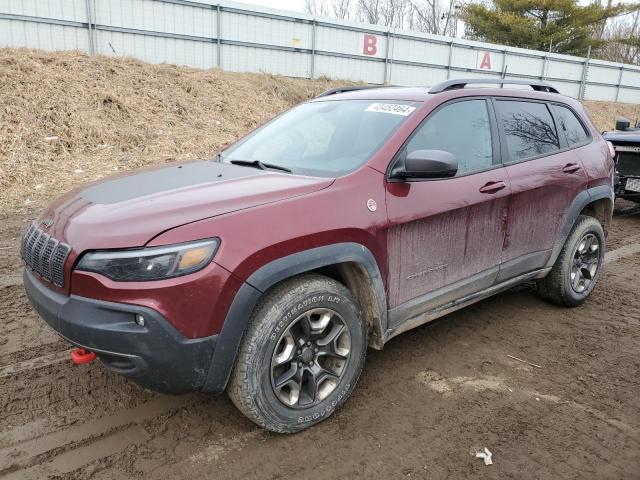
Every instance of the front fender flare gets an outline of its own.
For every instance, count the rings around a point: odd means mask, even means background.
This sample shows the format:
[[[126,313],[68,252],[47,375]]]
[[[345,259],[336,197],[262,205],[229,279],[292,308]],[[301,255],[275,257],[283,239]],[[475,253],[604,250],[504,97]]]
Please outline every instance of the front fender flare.
[[[380,331],[386,331],[387,323],[387,308],[384,284],[375,258],[369,249],[361,244],[348,242],[318,247],[289,255],[270,262],[255,271],[240,288],[233,301],[225,319],[222,330],[219,334],[206,381],[202,389],[205,392],[221,392],[225,389],[232,370],[239,347],[253,310],[264,292],[281,281],[322,267],[351,262],[359,264],[368,274],[378,303]]]

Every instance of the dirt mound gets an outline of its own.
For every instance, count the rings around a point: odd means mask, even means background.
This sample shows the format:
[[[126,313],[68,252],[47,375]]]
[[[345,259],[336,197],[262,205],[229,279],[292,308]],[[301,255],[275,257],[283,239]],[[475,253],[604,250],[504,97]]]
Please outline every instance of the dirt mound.
[[[46,52],[23,49],[0,49],[0,188],[3,193],[0,212],[31,210],[73,186],[93,180],[117,171],[153,164],[198,158],[211,158],[221,147],[282,111],[338,84],[325,79],[312,81],[261,74],[244,74],[210,70],[206,71],[168,65],[152,65],[128,58],[92,57],[76,52]]]
[[[311,97],[324,90],[347,82],[322,79],[313,81],[262,74],[245,74],[210,70],[206,71],[168,65],[152,65],[128,58],[92,57],[76,52],[47,52],[24,49],[0,49],[0,188],[2,192],[0,213],[33,211],[49,200],[76,185],[88,182],[118,171],[133,169],[146,165],[198,158],[209,158],[223,146],[287,108]],[[597,125],[602,130],[613,127],[615,116],[623,114],[634,120],[640,115],[640,105],[586,102]]]
[[[611,130],[615,128],[615,119],[620,116],[626,117],[635,125],[637,121],[640,121],[640,104],[630,104],[611,102],[583,101],[583,103],[587,108],[595,124],[600,131]]]

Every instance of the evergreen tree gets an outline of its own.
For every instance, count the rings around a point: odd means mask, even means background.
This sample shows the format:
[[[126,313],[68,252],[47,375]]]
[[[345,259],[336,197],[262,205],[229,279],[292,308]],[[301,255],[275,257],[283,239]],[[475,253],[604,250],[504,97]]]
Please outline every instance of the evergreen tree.
[[[608,19],[640,9],[640,3],[612,5],[611,1],[604,5],[597,1],[585,6],[578,5],[578,0],[491,0],[490,4],[477,2],[468,4],[462,9],[462,16],[466,24],[468,36],[474,39],[517,47],[585,56],[590,45],[594,51],[609,42],[601,37],[604,25]]]

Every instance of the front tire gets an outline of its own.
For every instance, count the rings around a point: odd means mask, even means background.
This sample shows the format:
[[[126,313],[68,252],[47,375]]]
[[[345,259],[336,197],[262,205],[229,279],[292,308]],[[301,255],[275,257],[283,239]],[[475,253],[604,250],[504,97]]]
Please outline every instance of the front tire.
[[[538,282],[538,292],[544,299],[561,306],[574,307],[584,303],[593,290],[602,273],[605,253],[605,236],[601,225],[595,218],[581,215],[576,222],[563,248],[549,274],[543,279]]]
[[[257,424],[273,432],[288,433],[300,431],[327,418],[343,404],[355,387],[364,365],[367,343],[367,325],[360,306],[346,287],[334,280],[320,275],[308,274],[282,283],[266,294],[254,311],[239,351],[227,391],[230,398],[240,411]]]

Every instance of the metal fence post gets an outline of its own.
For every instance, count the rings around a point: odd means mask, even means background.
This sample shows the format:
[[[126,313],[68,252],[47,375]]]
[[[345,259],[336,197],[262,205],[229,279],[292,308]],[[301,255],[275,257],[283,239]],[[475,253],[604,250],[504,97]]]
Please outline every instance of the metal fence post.
[[[541,71],[540,80],[544,80],[546,73],[548,58],[546,55],[543,58],[542,70]]]
[[[310,77],[313,80],[315,76],[315,61],[316,39],[316,23],[315,17],[312,21],[312,33],[311,44]]]
[[[591,46],[588,47],[587,57],[586,57],[583,65],[583,69],[580,88],[579,95],[579,100],[583,100],[585,95],[586,86],[590,56],[591,52]]]
[[[508,63],[507,65],[508,54],[507,50],[504,50],[503,53],[503,60],[502,77],[503,79],[506,77],[507,67]]]
[[[506,50],[504,50],[503,53],[503,66],[501,74],[501,78],[504,79],[506,78],[507,70],[508,66],[507,62],[508,54]],[[500,88],[504,88],[504,84],[500,83]]]
[[[619,98],[620,89],[621,87],[624,70],[624,66],[620,66],[620,71],[618,81],[616,88],[615,102],[618,102]]]
[[[454,42],[453,43],[453,40],[449,42],[449,50],[447,68],[447,80],[449,80],[451,75],[452,58]]]
[[[391,83],[392,73],[394,63],[395,47],[396,36],[395,33],[395,29],[394,27],[390,33],[391,37],[390,38],[391,43],[390,50],[389,59],[388,78],[388,82]]]
[[[219,3],[216,6],[216,43],[217,41],[216,50],[216,63],[218,68],[221,68],[222,63],[221,62],[221,52],[222,48],[221,39],[221,7]]]
[[[95,55],[95,48],[93,30],[92,26],[93,20],[93,15],[91,5],[91,0],[85,0],[85,5],[87,17],[88,37],[88,41],[89,55]]]
[[[386,47],[385,52],[384,69],[383,80],[382,84],[385,85],[387,84],[388,62],[389,64],[389,54],[391,38],[390,31],[386,31]]]

